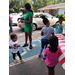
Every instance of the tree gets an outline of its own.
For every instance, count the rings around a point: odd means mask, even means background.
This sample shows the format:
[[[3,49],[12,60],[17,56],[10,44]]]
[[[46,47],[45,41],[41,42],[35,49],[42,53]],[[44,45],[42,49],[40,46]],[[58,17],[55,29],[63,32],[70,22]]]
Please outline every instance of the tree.
[[[9,13],[17,12],[18,14],[19,10],[19,1],[17,0],[9,0]]]
[[[19,13],[20,11],[19,10],[20,8],[24,8],[25,3],[27,3],[27,2],[31,4],[31,7],[33,11],[32,0],[9,0],[9,13]]]
[[[65,2],[65,0],[32,0],[33,2],[33,8],[35,12],[37,12],[39,8],[45,7],[46,6],[56,4]]]

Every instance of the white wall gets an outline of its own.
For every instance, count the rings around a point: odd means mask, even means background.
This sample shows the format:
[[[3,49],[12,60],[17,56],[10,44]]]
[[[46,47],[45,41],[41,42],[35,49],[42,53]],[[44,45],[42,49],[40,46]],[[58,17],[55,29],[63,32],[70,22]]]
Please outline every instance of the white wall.
[[[59,14],[58,12],[59,16],[61,14],[65,15],[64,12],[65,12],[65,8],[59,8]]]

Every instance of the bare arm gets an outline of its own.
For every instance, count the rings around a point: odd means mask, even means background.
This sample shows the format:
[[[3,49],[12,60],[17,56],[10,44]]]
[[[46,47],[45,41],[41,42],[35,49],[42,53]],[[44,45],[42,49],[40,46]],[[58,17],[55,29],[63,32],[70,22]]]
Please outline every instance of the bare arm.
[[[31,25],[33,18],[31,17],[29,17],[29,21],[25,21],[25,23],[30,23]]]
[[[54,33],[52,33],[52,36],[54,36]]]
[[[52,26],[53,28],[56,24],[55,22],[54,26],[53,24]]]
[[[14,49],[14,47],[9,46],[10,49]]]
[[[29,21],[20,20],[22,21],[19,21],[23,23],[27,23],[31,24],[33,19],[32,17],[29,17]]]
[[[61,26],[58,25],[60,24],[57,24],[61,30],[63,30]]]
[[[17,45],[17,47],[20,47],[20,45]]]
[[[43,36],[43,32],[41,32],[41,36]]]

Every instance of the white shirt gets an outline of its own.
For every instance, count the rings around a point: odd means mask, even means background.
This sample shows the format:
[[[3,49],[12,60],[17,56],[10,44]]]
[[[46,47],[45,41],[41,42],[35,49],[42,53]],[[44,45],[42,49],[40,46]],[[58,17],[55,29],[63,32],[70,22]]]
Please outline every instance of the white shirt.
[[[48,39],[48,41],[52,33],[54,33],[54,28],[52,27],[43,27],[42,30],[43,34],[42,38]]]
[[[19,45],[19,43],[20,42],[16,41],[15,42],[11,40],[9,43],[10,48],[11,47],[14,47],[14,43],[15,44]],[[17,53],[19,50],[17,46],[15,49],[11,49],[12,54],[13,53]]]

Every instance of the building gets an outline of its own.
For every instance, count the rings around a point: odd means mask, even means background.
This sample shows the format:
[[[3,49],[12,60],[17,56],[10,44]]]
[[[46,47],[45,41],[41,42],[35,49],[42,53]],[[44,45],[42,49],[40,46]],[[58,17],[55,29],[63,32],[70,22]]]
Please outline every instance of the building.
[[[43,12],[48,13],[54,16],[55,16],[59,14],[60,15],[61,14],[65,15],[65,3],[61,3],[59,4],[49,5],[39,9],[37,9],[41,11],[39,12]]]

